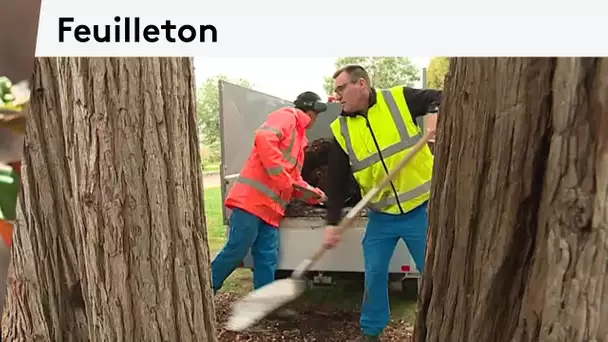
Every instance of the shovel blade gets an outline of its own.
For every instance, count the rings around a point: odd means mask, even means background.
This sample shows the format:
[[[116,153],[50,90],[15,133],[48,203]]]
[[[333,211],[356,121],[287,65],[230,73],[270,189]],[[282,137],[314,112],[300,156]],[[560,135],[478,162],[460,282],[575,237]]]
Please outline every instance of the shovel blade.
[[[233,305],[231,316],[226,324],[226,329],[232,331],[242,331],[254,325],[262,319],[286,304],[298,298],[306,289],[306,284],[304,280],[292,278],[288,278],[275,281],[265,286],[253,291]]]

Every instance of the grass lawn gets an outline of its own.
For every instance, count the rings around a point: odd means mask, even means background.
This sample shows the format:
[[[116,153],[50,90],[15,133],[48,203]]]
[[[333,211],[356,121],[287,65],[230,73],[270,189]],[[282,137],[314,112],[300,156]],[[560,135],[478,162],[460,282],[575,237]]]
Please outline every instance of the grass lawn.
[[[220,168],[220,163],[214,163],[212,164],[205,164],[203,167],[203,172],[206,173],[212,173],[219,172]]]
[[[362,285],[359,283],[353,284],[352,281],[338,281],[335,287],[317,287],[312,290],[307,292],[299,301],[298,305],[317,305],[325,307],[338,306],[344,308],[359,308],[362,297]],[[223,224],[222,215],[222,206],[221,191],[218,186],[217,188],[208,188],[204,190],[205,202],[205,212],[207,223],[208,235],[210,250],[212,258],[219,252],[225,243],[226,233],[226,228]],[[238,269],[227,279],[221,292],[227,292],[246,293],[252,290],[252,278],[251,271],[246,269]],[[394,320],[403,320],[407,322],[413,322],[416,314],[416,302],[411,300],[405,300],[401,294],[391,295],[392,315]]]

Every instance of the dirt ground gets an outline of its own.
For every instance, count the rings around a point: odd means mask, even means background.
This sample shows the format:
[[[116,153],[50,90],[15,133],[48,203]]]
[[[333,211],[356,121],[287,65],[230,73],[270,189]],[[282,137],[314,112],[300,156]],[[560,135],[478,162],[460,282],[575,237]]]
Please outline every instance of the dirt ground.
[[[264,320],[252,328],[248,332],[238,333],[227,331],[222,327],[227,320],[232,303],[240,296],[232,293],[220,293],[215,298],[215,305],[218,324],[218,342],[266,342],[275,341],[304,342],[346,342],[355,341],[359,336],[359,328],[358,324],[359,312],[352,310],[330,310],[319,308],[298,308],[300,316],[297,322],[283,322],[271,320]],[[392,323],[381,337],[381,341],[402,342],[412,342],[413,327],[406,322],[400,321]],[[5,327],[6,314],[2,316],[2,328]]]
[[[238,295],[231,293],[219,293],[215,299],[215,304],[218,323],[218,338],[220,342],[256,342],[279,341],[302,342],[346,342],[355,341],[359,336],[359,312],[352,310],[341,310],[302,306],[297,308],[300,316],[296,322],[283,322],[271,320],[264,320],[247,332],[237,333],[224,330],[223,325],[227,320],[232,303],[238,299]],[[412,341],[413,326],[401,321],[391,323],[381,338],[381,341],[394,341],[405,342]]]

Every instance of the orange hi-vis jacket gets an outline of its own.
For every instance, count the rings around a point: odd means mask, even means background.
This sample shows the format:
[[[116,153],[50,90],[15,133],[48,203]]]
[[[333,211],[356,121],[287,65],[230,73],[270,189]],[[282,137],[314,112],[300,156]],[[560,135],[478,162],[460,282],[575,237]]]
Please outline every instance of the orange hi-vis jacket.
[[[317,204],[318,200],[293,188],[294,183],[309,189],[321,195],[322,191],[309,185],[301,178],[301,171],[304,160],[304,151],[309,142],[306,136],[306,129],[311,123],[310,117],[302,111],[294,108],[286,107],[272,112],[264,123],[256,130],[253,149],[242,171],[229,192],[225,204],[230,209],[239,208],[256,216],[272,226],[279,227],[280,222],[284,216],[286,207],[294,196],[310,204]]]

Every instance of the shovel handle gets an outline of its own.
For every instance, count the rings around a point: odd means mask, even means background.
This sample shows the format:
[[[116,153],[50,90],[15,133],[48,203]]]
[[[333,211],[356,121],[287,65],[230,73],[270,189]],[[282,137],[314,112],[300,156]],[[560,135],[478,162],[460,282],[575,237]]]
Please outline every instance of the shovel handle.
[[[418,142],[414,145],[412,149],[396,167],[392,169],[389,173],[356,204],[340,222],[337,227],[337,231],[340,235],[350,228],[355,219],[359,214],[375,196],[393,180],[400,172],[429,141],[430,134],[427,131]],[[306,261],[306,265],[299,269],[300,274],[304,272],[320,259],[329,249],[324,245],[312,255],[310,259]]]

